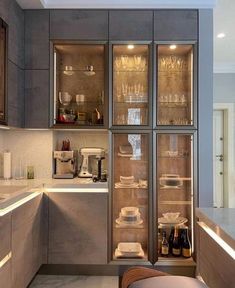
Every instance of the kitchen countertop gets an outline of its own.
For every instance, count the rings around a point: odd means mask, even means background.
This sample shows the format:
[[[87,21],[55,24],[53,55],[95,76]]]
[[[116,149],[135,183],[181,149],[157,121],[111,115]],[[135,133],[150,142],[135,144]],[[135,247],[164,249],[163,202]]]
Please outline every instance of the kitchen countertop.
[[[44,192],[49,193],[53,192],[76,193],[108,193],[108,182],[92,182],[92,179],[84,178],[74,178],[72,179],[23,179],[19,180],[13,179],[8,180],[0,179],[0,216],[4,215],[29,200]]]
[[[196,212],[196,216],[198,217],[200,222],[204,222],[210,228],[220,237],[234,249],[235,249],[235,208],[197,208]]]

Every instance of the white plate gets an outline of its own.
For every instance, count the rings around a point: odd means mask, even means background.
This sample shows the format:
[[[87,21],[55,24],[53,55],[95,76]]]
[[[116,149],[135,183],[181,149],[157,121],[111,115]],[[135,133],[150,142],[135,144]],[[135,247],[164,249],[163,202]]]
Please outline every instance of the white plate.
[[[124,184],[120,182],[116,183],[115,184],[115,188],[138,188],[139,186],[139,184],[135,182],[131,184]]]
[[[116,223],[122,227],[132,227],[137,225],[137,226],[143,223],[143,220],[141,219],[137,221],[133,222],[135,221],[130,222],[121,220],[119,217],[117,220],[116,218]]]
[[[144,252],[142,248],[141,247],[141,251],[135,254],[133,253],[130,254],[119,251],[118,248],[115,251],[115,257],[120,258],[144,258]]]
[[[179,217],[173,221],[174,220],[170,221],[167,219],[163,217],[159,217],[161,218],[158,218],[158,223],[161,224],[165,224],[172,225],[170,224],[176,225],[183,224],[187,222],[188,220],[188,219],[183,217]]]

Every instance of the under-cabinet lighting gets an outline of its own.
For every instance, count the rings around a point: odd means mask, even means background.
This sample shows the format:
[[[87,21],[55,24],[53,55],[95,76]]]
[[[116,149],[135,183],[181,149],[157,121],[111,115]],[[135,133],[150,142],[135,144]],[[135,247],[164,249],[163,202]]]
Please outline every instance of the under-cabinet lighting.
[[[221,39],[225,37],[226,36],[225,33],[219,33],[218,35],[217,33],[217,38],[220,38]]]
[[[131,44],[126,47],[131,50],[134,49],[134,45]]]
[[[9,260],[11,259],[12,255],[11,251],[10,253],[5,256],[0,262],[0,268],[2,268],[8,261]]]
[[[174,50],[178,47],[177,46],[173,44],[172,46],[171,44],[169,48],[172,50]]]
[[[198,223],[203,230],[218,244],[221,248],[235,260],[235,250],[228,244],[219,236],[210,228],[203,222],[198,222]]]

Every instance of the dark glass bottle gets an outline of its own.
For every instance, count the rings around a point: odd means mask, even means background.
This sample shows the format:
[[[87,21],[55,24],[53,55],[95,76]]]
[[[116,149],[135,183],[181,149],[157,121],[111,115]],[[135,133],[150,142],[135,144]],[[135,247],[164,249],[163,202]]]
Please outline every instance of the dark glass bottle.
[[[163,231],[163,237],[161,245],[161,254],[163,257],[167,257],[169,254],[169,244],[166,237],[166,233],[167,232]]]
[[[174,227],[171,227],[171,230],[168,241],[169,243],[169,253],[173,254],[172,253],[172,248],[174,236]]]
[[[188,231],[188,229],[185,229],[181,232],[183,232],[182,241],[181,248],[182,246],[182,256],[186,258],[190,258],[192,254],[191,244],[189,240]]]
[[[176,227],[175,226],[174,237],[172,245],[172,252],[173,256],[178,257],[181,255],[181,249],[178,233],[178,228]]]

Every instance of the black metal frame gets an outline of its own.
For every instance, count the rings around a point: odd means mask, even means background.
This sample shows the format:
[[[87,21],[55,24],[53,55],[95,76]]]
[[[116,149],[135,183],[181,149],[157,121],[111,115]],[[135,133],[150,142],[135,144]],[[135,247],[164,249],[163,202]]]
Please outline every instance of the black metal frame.
[[[153,112],[154,110],[153,117],[153,125],[154,129],[186,129],[184,130],[191,129],[197,129],[198,123],[198,119],[197,108],[198,104],[197,85],[198,78],[197,75],[197,51],[198,49],[197,45],[197,41],[155,41],[154,44],[154,51],[153,60],[155,69],[153,71],[153,80],[154,78],[153,85]],[[193,93],[192,97],[193,113],[193,124],[191,125],[158,125],[157,122],[157,108],[158,102],[157,104],[158,80],[158,60],[157,49],[158,45],[172,45],[170,44],[181,45],[192,45],[193,47]]]
[[[8,117],[8,113],[7,109],[8,105],[7,92],[8,94],[7,84],[8,80],[7,82],[8,76],[7,78],[8,64],[8,27],[7,23],[5,23],[0,17],[0,24],[3,29],[4,27],[5,32],[4,55],[3,62],[4,60],[4,72],[3,70],[4,78],[4,94],[2,95],[0,95],[0,97],[3,97],[4,105],[3,117],[1,118],[0,116],[0,124],[5,125],[7,125]]]
[[[108,129],[108,113],[109,101],[108,92],[109,88],[108,73],[108,41],[94,41],[60,40],[51,40],[50,43],[50,120],[49,127],[56,129],[78,129],[76,130],[95,129],[99,130],[102,129]],[[103,125],[78,125],[74,124],[70,125],[62,124],[56,124],[54,119],[55,115],[54,106],[54,46],[57,45],[104,45],[104,121]]]
[[[109,150],[111,155],[112,155],[109,159],[109,168],[110,174],[109,172],[110,177],[109,186],[109,207],[108,228],[109,226],[108,233],[108,237],[109,241],[108,246],[108,262],[119,265],[151,265],[154,259],[152,254],[153,246],[152,241],[153,237],[152,224],[153,213],[152,208],[152,181],[153,183],[151,168],[151,159],[153,151],[152,146],[152,130],[140,130],[136,129],[131,131],[127,129],[123,130],[114,130],[109,132]],[[117,134],[133,134],[148,135],[149,146],[148,157],[149,161],[148,166],[148,171],[149,175],[148,182],[148,211],[149,215],[148,222],[148,262],[144,259],[133,259],[113,260],[112,254],[114,249],[113,248],[113,200],[114,180],[113,182],[115,172],[113,152],[114,150],[114,142],[113,137]]]
[[[109,48],[109,84],[110,82],[109,91],[109,129],[128,129],[132,130],[139,129],[145,130],[152,129],[152,101],[153,97],[152,84],[153,79],[152,78],[153,65],[152,56],[153,46],[152,41],[110,41]],[[148,89],[149,93],[148,102],[148,124],[144,125],[114,125],[113,122],[113,46],[118,45],[129,45],[127,44],[140,45],[148,45],[149,47],[149,53],[148,58],[149,62],[148,69]]]

